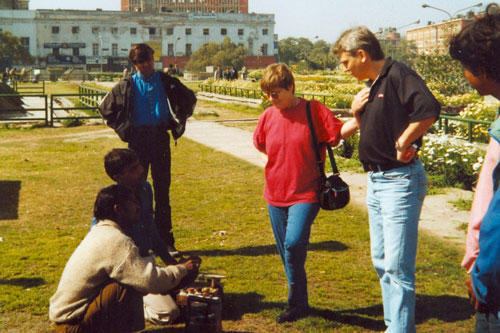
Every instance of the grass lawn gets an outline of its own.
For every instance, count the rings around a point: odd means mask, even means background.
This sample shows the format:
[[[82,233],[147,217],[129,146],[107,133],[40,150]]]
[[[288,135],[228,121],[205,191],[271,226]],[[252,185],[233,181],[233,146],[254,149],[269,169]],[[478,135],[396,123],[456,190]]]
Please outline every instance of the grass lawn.
[[[226,301],[224,306],[223,327],[225,331],[283,332],[375,332],[384,330],[383,315],[379,284],[370,260],[367,217],[363,208],[351,205],[340,211],[320,213],[313,227],[307,263],[310,303],[313,309],[313,316],[291,324],[277,325],[273,320],[285,306],[287,290],[285,275],[275,246],[265,204],[261,194],[264,184],[263,170],[225,154],[216,151],[182,138],[172,149],[172,183],[171,194],[174,228],[178,249],[202,256],[203,260],[202,271],[226,275],[224,282]],[[103,169],[103,155],[113,147],[125,147],[118,137],[71,141],[71,135],[87,131],[102,131],[105,126],[86,126],[76,128],[13,130],[0,130],[0,237],[4,238],[0,245],[0,331],[43,332],[51,330],[48,314],[49,297],[54,293],[65,263],[88,230],[95,196],[100,188],[111,183]],[[464,285],[465,272],[459,266],[463,250],[431,236],[421,235],[417,260],[417,331],[422,332],[469,332],[473,330],[473,312],[468,302]],[[146,330],[159,332],[160,327],[148,325]],[[222,229],[228,234],[219,236]],[[182,330],[179,324],[174,331]]]

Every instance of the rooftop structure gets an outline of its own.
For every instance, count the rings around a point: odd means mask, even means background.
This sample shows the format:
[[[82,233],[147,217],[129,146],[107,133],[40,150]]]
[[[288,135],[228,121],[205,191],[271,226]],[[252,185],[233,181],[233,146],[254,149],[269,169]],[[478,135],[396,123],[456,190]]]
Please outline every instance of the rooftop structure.
[[[127,11],[153,13],[189,12],[198,13],[248,13],[248,0],[121,0],[121,11]]]

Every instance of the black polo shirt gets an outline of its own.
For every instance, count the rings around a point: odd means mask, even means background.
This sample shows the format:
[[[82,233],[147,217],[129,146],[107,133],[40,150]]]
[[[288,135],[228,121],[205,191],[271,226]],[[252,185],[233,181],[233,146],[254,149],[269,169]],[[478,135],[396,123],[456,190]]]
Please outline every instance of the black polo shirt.
[[[369,96],[369,100],[361,114],[359,150],[359,158],[364,165],[368,164],[384,166],[388,169],[406,165],[396,159],[395,142],[407,127],[409,123],[421,121],[428,118],[439,116],[441,106],[431,93],[422,79],[412,70],[403,64],[387,58],[379,76],[372,85]],[[420,147],[422,143],[421,136],[415,143]]]

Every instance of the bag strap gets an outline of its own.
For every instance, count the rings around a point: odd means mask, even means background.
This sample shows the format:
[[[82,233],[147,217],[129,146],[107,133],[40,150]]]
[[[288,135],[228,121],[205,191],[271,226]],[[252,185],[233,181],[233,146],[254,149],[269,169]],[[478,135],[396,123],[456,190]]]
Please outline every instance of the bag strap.
[[[318,142],[312,119],[310,104],[310,101],[307,101],[306,106],[306,110],[309,128],[312,136],[313,142],[313,147],[315,152],[316,158],[316,162],[318,169],[320,175],[324,178],[326,177],[323,166],[323,162],[320,155],[319,151]],[[327,143],[326,145],[332,169],[334,175],[339,175],[339,173],[331,146]]]

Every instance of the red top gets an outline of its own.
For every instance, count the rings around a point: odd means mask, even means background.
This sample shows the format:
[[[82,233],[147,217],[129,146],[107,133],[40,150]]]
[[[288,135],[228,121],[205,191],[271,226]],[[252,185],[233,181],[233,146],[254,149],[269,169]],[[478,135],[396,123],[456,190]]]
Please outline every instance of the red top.
[[[266,201],[273,206],[288,206],[299,203],[311,203],[318,202],[317,192],[320,178],[315,161],[316,159],[306,113],[306,100],[300,99],[298,105],[292,109],[279,110],[273,106],[267,109],[260,117],[253,138],[255,148],[268,155],[268,161],[265,167],[266,184],[264,194]],[[322,144],[320,151],[323,161],[325,160],[326,151],[325,142],[335,146],[340,142],[340,131],[343,124],[337,119],[327,107],[316,101],[311,101],[311,114],[318,141]]]

